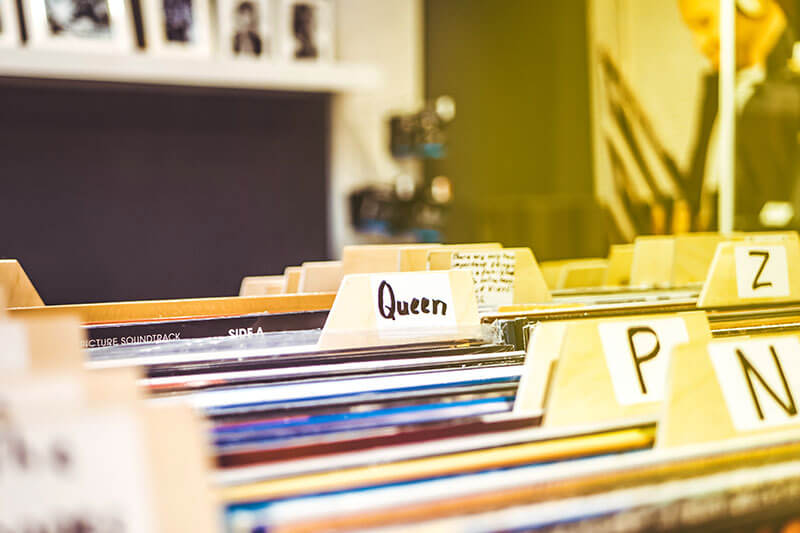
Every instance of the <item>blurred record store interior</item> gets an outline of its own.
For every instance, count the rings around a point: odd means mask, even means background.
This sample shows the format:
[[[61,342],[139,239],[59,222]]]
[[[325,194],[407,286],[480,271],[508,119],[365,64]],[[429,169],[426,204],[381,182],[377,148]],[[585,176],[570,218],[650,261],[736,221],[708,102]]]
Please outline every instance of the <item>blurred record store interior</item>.
[[[800,532],[800,0],[0,0],[0,533],[522,532]]]

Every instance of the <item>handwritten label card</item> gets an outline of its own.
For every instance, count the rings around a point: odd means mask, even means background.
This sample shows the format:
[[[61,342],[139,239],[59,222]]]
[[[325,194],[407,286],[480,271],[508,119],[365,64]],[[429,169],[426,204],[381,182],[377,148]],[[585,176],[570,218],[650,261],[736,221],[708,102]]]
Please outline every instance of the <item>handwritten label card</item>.
[[[28,370],[30,366],[30,360],[27,336],[27,332],[22,322],[9,321],[7,322],[0,322],[0,369],[4,372],[23,372]]]
[[[689,338],[686,325],[683,318],[676,317],[672,318],[625,322],[602,322],[597,325],[606,361],[608,366],[617,400],[620,405],[632,405],[642,403],[660,401],[664,399],[664,389],[670,354],[675,346],[688,342]]]
[[[457,323],[449,272],[402,273],[390,273],[370,276],[370,284],[377,331],[451,328],[455,328]]]
[[[470,273],[466,270],[392,272],[380,274],[357,274],[345,275],[325,323],[317,345],[322,349],[374,346],[411,342],[424,338],[428,340],[455,340],[480,334],[480,322]]]
[[[132,414],[121,410],[107,410],[100,412],[88,412],[44,420],[28,418],[0,426],[0,531],[91,531],[100,532],[151,533],[156,530],[150,502],[143,447],[137,423]]]
[[[790,292],[786,250],[784,246],[778,245],[763,246],[745,245],[735,246],[734,254],[736,270],[737,291],[740,298],[781,297],[788,296]]]
[[[515,252],[502,251],[482,252],[456,252],[452,254],[450,268],[455,269],[467,269],[471,271],[473,279],[476,298],[478,304],[502,305],[511,305],[513,301],[513,295],[516,259]]]
[[[770,427],[799,424],[798,407],[800,388],[800,342],[797,337],[775,337],[746,341],[713,343],[708,346],[708,351],[729,412],[737,431],[748,431]]]

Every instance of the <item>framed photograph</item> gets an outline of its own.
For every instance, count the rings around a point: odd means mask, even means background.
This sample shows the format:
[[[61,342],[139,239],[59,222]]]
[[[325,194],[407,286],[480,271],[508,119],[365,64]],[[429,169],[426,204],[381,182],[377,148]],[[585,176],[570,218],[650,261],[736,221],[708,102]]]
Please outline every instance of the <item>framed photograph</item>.
[[[197,55],[206,56],[210,55],[212,48],[210,26],[210,9],[208,0],[143,0],[143,18],[145,30],[145,45],[148,50],[158,54],[177,55]]]
[[[17,13],[16,0],[0,0],[0,47],[4,48],[20,46],[21,42]]]
[[[101,52],[131,52],[135,47],[135,37],[131,12],[127,0],[24,0],[25,19],[31,46],[63,50],[74,49],[83,51],[90,50]]]
[[[218,48],[223,56],[232,57],[245,57],[255,59],[270,57],[273,53],[275,20],[276,10],[273,0],[218,0],[217,6],[218,34]]]
[[[297,61],[332,61],[334,57],[334,5],[333,0],[281,0],[280,14],[281,28],[281,56],[286,59]]]

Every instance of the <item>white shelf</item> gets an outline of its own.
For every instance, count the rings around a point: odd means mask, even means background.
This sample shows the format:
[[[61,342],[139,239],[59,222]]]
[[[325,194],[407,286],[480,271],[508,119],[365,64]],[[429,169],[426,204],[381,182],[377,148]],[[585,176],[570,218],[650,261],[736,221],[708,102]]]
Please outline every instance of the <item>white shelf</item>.
[[[22,49],[0,50],[0,77],[52,79],[80,81],[112,82],[172,86],[185,86],[316,92],[344,92],[376,89],[382,80],[378,69],[369,66],[340,63],[317,63],[299,64],[278,61],[189,57],[185,58],[160,58],[141,53],[120,55],[86,52],[68,52]]]

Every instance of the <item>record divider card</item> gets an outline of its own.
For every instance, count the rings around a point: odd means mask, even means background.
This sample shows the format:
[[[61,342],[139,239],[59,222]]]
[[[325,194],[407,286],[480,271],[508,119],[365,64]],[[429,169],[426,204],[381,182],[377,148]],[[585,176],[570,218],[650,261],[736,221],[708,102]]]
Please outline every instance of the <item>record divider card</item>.
[[[637,237],[634,242],[630,274],[630,285],[636,287],[684,287],[703,284],[708,279],[708,271],[719,244],[725,242],[767,239],[797,239],[796,232],[757,232],[755,233],[734,233],[727,236],[715,233],[696,233],[676,235],[644,236]]]
[[[449,245],[443,245],[438,243],[428,244],[350,245],[344,247],[342,256],[343,274],[394,272],[412,272],[428,270],[428,255],[431,250],[497,250],[502,249],[502,244],[495,242],[487,243],[473,243]]]
[[[630,284],[631,271],[634,249],[634,244],[616,244],[610,246],[608,261],[608,269],[606,275],[605,285],[611,287],[623,287]]]
[[[396,272],[400,271],[402,250],[428,250],[443,246],[439,244],[403,244],[385,245],[350,245],[344,247],[342,255],[343,275],[363,273]]]
[[[552,383],[567,328],[573,321],[562,320],[558,321],[543,322],[536,325],[531,334],[513,409],[514,414],[520,416],[527,416],[541,414],[546,410],[550,384]]]
[[[38,524],[44,529],[70,529],[73,520],[101,529],[111,523],[130,533],[180,533],[186,531],[209,533],[219,530],[219,518],[208,475],[209,455],[198,416],[191,407],[183,405],[151,406],[143,403],[137,381],[141,370],[132,368],[88,370],[84,366],[78,317],[62,315],[4,322],[22,328],[26,334],[29,366],[0,374],[0,402],[3,406],[3,433],[16,439],[17,444],[26,447],[29,459],[22,463],[0,455],[5,468],[0,469],[0,500],[11,505],[0,516],[0,529],[15,531],[20,524]],[[56,449],[58,461],[39,461]]]
[[[122,302],[90,304],[73,304],[9,309],[9,314],[13,317],[47,316],[64,312],[73,313],[84,323],[132,322],[157,319],[183,318],[234,315],[254,313],[282,313],[330,309],[335,297],[335,293],[312,293],[310,294],[293,294],[247,297],[230,297]]]
[[[665,448],[737,439],[751,439],[800,430],[800,417],[797,412],[800,401],[800,339],[795,333],[786,335],[756,336],[739,339],[721,339],[708,342],[696,342],[678,347],[673,353],[668,378],[668,395],[664,403],[656,436],[656,446]]]
[[[558,272],[555,288],[559,290],[578,289],[582,289],[600,287],[604,285],[607,277],[608,269],[608,260],[604,258],[589,258],[587,259],[579,259],[566,261],[562,266]]]
[[[240,287],[239,296],[261,296],[277,294],[283,294],[286,283],[283,275],[272,275],[268,276],[247,276],[243,278]]]
[[[668,375],[668,396],[663,407],[662,420],[657,433],[657,446],[670,447],[739,438],[751,438],[800,428],[800,419],[797,415],[797,399],[800,391],[800,342],[796,334],[754,335],[690,343],[676,349],[673,354]],[[698,308],[740,307],[800,302],[800,243],[795,232],[745,236],[719,244],[709,268],[708,279],[699,297]]]
[[[666,286],[670,284],[674,258],[675,242],[675,236],[643,236],[635,238],[630,277],[630,285],[636,287],[646,286],[651,287]]]
[[[44,305],[43,301],[18,261],[14,259],[0,259],[0,288],[5,294],[6,304],[10,307],[19,307],[40,306]]]
[[[718,245],[709,269],[707,279],[699,296],[697,306],[701,308],[709,308],[779,304],[800,301],[800,243],[795,232],[790,234],[760,235],[724,242]]]
[[[26,319],[4,319],[0,316],[0,337],[4,340],[0,345],[0,374],[7,375],[34,372],[54,372],[83,370],[85,358],[81,348],[81,333],[78,320],[74,315],[63,313],[45,317],[33,317]]]
[[[283,292],[286,294],[294,294],[298,293],[300,279],[302,272],[302,267],[298,266],[290,266],[285,268],[284,275],[285,286]]]
[[[656,315],[574,321],[567,325],[547,404],[543,426],[556,427],[618,421],[632,418],[649,417],[656,418],[660,411],[660,403],[663,399],[669,359],[674,347],[685,342],[710,340],[710,330],[704,311],[695,311],[670,315]]]
[[[583,319],[567,322],[545,322],[537,325],[532,336],[514,410],[519,414],[546,412],[544,425],[559,425],[575,423],[581,417],[582,407],[570,405],[581,389],[596,394],[613,409],[600,408],[600,412],[612,413],[616,416],[637,413],[656,414],[664,393],[662,388],[655,403],[629,400],[628,405],[649,403],[649,406],[621,409],[621,397],[609,399],[608,386],[612,377],[616,379],[607,347],[612,344],[606,331],[606,340],[601,342],[595,330],[619,327],[598,325],[611,321],[637,321],[649,317],[633,316],[627,318],[595,320],[596,326],[586,325],[592,319]],[[775,232],[760,234],[736,234],[729,240],[717,243],[707,278],[697,304],[698,308],[718,308],[789,303],[800,301],[800,244],[794,232]],[[647,334],[656,339],[664,362],[664,345],[656,328],[650,327],[655,333],[637,329],[628,340],[629,359],[635,362],[642,357],[636,346]],[[704,316],[701,324],[693,319],[687,331],[689,337],[682,342],[709,341],[711,337],[707,320]],[[701,248],[716,241],[708,235],[700,235],[695,241]],[[636,379],[644,379],[644,374],[638,373],[648,364],[638,361]],[[668,239],[642,238],[643,242],[664,244]],[[665,376],[669,367],[661,364],[659,374]],[[602,364],[597,354],[605,354],[607,364]],[[594,406],[602,404],[594,399],[586,405]],[[584,384],[569,388],[565,382]],[[684,315],[658,315],[662,319],[671,320],[670,316]],[[596,378],[599,389],[595,390],[591,384]],[[625,343],[621,343],[621,353],[625,352]],[[671,347],[682,343],[669,341]],[[647,387],[640,380],[640,390]],[[665,330],[662,335],[675,336]],[[699,255],[709,255],[706,249]],[[617,369],[626,372],[624,366]]]
[[[298,293],[337,292],[343,277],[343,263],[340,261],[314,261],[312,262],[304,262],[301,266],[301,273],[298,285]]]
[[[346,275],[326,321],[319,343],[321,349],[390,345],[417,341],[458,340],[467,337],[473,338],[481,331],[471,272],[464,270]]]
[[[530,248],[507,248],[495,250],[446,249],[428,251],[429,270],[446,270],[460,268],[466,268],[472,272],[476,296],[478,304],[508,305],[551,301],[551,295],[533,254]]]
[[[399,249],[399,271],[403,272],[424,271],[429,269],[429,255],[432,251],[459,250],[499,250],[503,248],[502,244],[497,242],[489,242],[485,243],[462,244],[452,245],[437,245],[426,247],[404,247]]]

